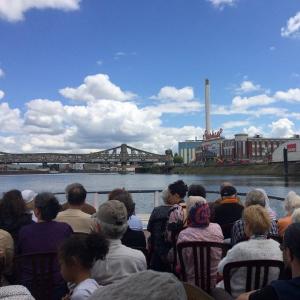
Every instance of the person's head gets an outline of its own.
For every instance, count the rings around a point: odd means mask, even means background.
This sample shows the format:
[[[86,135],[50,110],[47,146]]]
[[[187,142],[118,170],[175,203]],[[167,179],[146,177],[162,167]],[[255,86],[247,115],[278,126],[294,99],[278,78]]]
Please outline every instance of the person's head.
[[[128,226],[127,221],[127,211],[125,205],[121,202],[117,200],[110,200],[100,205],[96,215],[99,230],[106,238],[111,239],[121,239],[126,231]]]
[[[295,193],[294,191],[290,191],[285,199],[284,203],[284,207],[289,216],[290,215],[291,215],[296,208],[300,208],[300,196]]]
[[[295,209],[292,215],[292,223],[300,223],[300,208],[296,208],[298,209]]]
[[[40,193],[35,197],[34,202],[34,211],[36,218],[37,216],[38,221],[44,221],[48,222],[56,218],[57,215],[60,210],[60,205],[57,199],[54,194],[46,192],[42,192],[44,193]]]
[[[253,190],[247,193],[245,203],[245,207],[247,207],[253,205],[259,205],[263,207],[265,207],[266,201],[265,203],[265,198],[264,194],[260,191],[256,190]]]
[[[245,208],[243,214],[243,218],[245,225],[245,233],[247,237],[251,237],[253,235],[264,235],[268,233],[271,227],[271,223],[269,215],[266,209],[264,208],[260,205],[252,205]]]
[[[281,248],[283,251],[283,255],[284,261],[286,265],[292,268],[292,273],[293,271],[293,267],[296,265],[300,266],[300,223],[294,223],[290,225],[289,225],[284,234],[283,241]]]
[[[231,186],[227,185],[229,186],[224,186],[221,191],[220,193],[222,198],[223,200],[223,198],[227,198],[236,197],[237,195],[237,189],[236,191],[235,187]]]
[[[186,184],[181,180],[179,180],[169,185],[168,188],[170,195],[170,200],[171,204],[176,204],[182,201],[186,195],[188,188]]]
[[[199,201],[190,206],[188,212],[188,216],[187,223],[189,227],[194,227],[203,228],[208,226],[210,222],[210,209],[206,201],[205,202],[201,201]]]
[[[0,215],[5,218],[9,218],[16,219],[23,215],[26,211],[26,206],[21,193],[19,190],[11,190],[3,194],[2,200],[0,202]]]
[[[233,184],[230,182],[224,182],[220,185],[219,192],[220,190],[220,195],[222,190],[222,189],[227,186],[229,186],[233,187]]]
[[[109,247],[109,243],[103,236],[99,234],[94,233],[92,234],[79,234],[73,235],[63,242],[64,243],[60,246],[58,255],[61,268],[61,273],[65,281],[75,283],[77,276],[87,272],[91,269],[95,261],[100,259],[103,260],[108,252]]]
[[[169,205],[170,204],[169,199],[170,201],[170,193],[168,189],[169,188],[167,188],[163,190],[161,194],[161,197],[164,203],[165,204]]]
[[[124,189],[114,189],[114,190],[110,192],[108,196],[108,200],[117,200],[123,203],[125,206],[127,210],[128,219],[134,214],[135,208],[135,204],[130,193]]]
[[[65,190],[67,199],[67,200],[70,206],[82,206],[84,203],[86,199],[87,192],[82,184],[78,183],[75,183],[68,185]]]
[[[207,202],[206,199],[200,196],[189,196],[186,202],[186,206],[187,214],[191,208],[197,203],[205,203]]]
[[[197,184],[193,184],[188,187],[188,197],[191,196],[199,196],[205,198],[206,198],[206,190],[203,185]]]
[[[22,197],[26,205],[27,209],[32,210],[33,210],[34,206],[34,198],[36,197],[37,193],[36,193],[32,190],[23,190],[22,193]]]
[[[261,192],[262,194],[263,192],[265,202],[265,206],[266,208],[270,207],[270,200],[268,196],[268,195],[264,189],[258,188],[256,189],[254,189]]]

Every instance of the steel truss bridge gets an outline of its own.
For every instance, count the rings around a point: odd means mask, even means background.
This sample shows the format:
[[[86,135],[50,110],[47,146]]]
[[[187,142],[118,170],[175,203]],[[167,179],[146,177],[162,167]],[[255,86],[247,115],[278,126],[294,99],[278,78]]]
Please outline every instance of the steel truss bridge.
[[[23,163],[39,163],[46,164],[50,163],[54,164],[65,163],[87,163],[110,164],[117,164],[121,163],[122,165],[129,164],[163,163],[168,163],[173,159],[167,155],[161,155],[149,152],[129,146],[125,144],[120,145],[120,146],[102,151],[86,154],[77,154],[55,153],[30,153],[17,154],[0,152],[0,164]]]

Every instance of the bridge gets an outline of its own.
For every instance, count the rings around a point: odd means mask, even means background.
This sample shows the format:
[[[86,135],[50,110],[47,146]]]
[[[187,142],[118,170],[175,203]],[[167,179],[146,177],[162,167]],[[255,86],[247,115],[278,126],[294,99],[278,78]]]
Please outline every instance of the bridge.
[[[86,163],[109,164],[120,164],[124,165],[129,164],[163,163],[172,162],[172,157],[168,155],[162,155],[149,152],[129,146],[125,144],[123,144],[117,147],[97,152],[86,154],[77,154],[55,153],[24,153],[20,154],[0,152],[0,164],[23,163],[39,163],[43,164],[52,163]]]

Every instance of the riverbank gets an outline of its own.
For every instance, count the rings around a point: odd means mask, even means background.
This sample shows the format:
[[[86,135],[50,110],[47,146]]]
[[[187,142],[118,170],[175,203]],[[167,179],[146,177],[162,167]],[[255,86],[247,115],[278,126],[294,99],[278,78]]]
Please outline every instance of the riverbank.
[[[282,164],[256,164],[254,165],[246,165],[224,166],[208,166],[204,167],[200,166],[190,166],[160,167],[156,166],[152,167],[142,167],[136,170],[136,173],[157,174],[168,174],[191,175],[255,175],[278,176],[284,176],[284,169]],[[289,176],[295,176],[300,175],[300,164],[289,164]]]

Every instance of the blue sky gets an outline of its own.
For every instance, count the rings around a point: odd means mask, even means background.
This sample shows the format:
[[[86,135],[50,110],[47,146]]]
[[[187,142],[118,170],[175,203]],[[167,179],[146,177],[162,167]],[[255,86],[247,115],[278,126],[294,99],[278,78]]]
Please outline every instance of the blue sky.
[[[300,4],[298,0],[276,1],[246,0],[149,0],[30,0],[23,4],[17,0],[1,0],[0,5],[0,135],[1,151],[73,151],[91,151],[117,145],[123,142],[150,150],[160,152],[170,147],[175,149],[178,141],[202,135],[205,122],[203,109],[204,79],[209,78],[211,82],[212,106],[212,123],[214,130],[223,127],[225,136],[230,137],[235,133],[246,132],[252,135],[260,133],[266,136],[290,136],[300,131]]]

